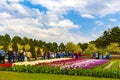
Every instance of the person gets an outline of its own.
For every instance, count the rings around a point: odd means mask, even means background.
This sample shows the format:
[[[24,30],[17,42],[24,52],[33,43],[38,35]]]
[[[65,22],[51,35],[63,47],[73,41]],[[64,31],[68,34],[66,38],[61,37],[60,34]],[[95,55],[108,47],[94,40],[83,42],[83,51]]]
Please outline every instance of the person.
[[[14,49],[13,54],[13,62],[16,62],[16,51]]]
[[[6,53],[8,56],[8,62],[11,63],[13,62],[13,52],[14,51],[10,50]]]
[[[4,65],[5,61],[5,57],[4,59],[5,55],[5,52],[3,48],[0,50],[0,60]]]
[[[0,64],[1,62],[1,51],[0,53]]]
[[[78,58],[79,54],[79,52],[77,50],[75,53],[75,58]]]
[[[110,54],[111,53],[107,52],[106,57],[106,59],[110,59]]]
[[[46,51],[44,51],[43,56],[44,59],[46,59]]]
[[[25,50],[23,54],[24,54],[24,61],[27,61],[27,58]]]
[[[47,52],[47,58],[50,59],[51,52],[49,52],[51,51]]]
[[[98,51],[98,55],[97,59],[101,58],[100,57],[100,53]]]
[[[92,59],[95,59],[96,57],[96,53],[94,52],[92,52]]]
[[[74,52],[72,50],[71,54],[71,58],[74,58]]]

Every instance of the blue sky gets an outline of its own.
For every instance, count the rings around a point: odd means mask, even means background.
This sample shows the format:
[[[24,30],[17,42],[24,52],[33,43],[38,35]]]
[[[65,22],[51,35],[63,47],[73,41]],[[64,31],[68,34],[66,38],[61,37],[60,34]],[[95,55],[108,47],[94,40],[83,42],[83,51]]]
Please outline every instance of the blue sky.
[[[9,34],[10,34],[11,37],[15,36],[15,35],[23,37],[25,36],[27,37],[45,41],[50,42],[54,42],[61,43],[61,42],[65,43],[70,41],[76,43],[80,42],[82,43],[97,39],[100,35],[101,37],[104,31],[114,27],[115,26],[120,26],[120,4],[119,6],[120,1],[118,0],[0,0],[0,18],[1,16],[0,23],[0,35]]]

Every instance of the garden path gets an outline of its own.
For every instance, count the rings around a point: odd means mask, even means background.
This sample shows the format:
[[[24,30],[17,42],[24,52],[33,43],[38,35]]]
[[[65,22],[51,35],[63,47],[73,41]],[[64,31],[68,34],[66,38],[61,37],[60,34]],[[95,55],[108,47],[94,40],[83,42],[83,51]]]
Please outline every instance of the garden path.
[[[105,67],[103,68],[106,69],[110,68],[113,64],[113,62],[111,62]]]

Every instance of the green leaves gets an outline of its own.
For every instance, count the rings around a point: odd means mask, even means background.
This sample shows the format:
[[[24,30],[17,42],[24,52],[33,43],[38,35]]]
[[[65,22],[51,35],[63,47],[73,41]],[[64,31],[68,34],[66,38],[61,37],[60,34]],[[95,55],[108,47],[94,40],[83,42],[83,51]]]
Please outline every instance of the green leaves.
[[[74,51],[82,52],[82,49],[77,45],[71,42],[68,42],[65,46],[65,50],[69,52],[76,52]]]
[[[18,72],[34,73],[44,73],[55,74],[59,74],[74,75],[87,76],[100,77],[115,78],[120,78],[119,73],[120,75],[119,71],[120,71],[118,68],[119,60],[114,60],[113,62],[115,63],[110,67],[112,68],[106,69],[103,68],[111,62],[109,62],[104,64],[97,67],[93,69],[79,69],[81,68],[75,69],[60,69],[59,67],[47,66],[42,65],[38,66],[27,65],[26,67],[25,65],[19,66],[21,65],[17,66],[12,66],[12,68],[8,70]],[[2,69],[5,70],[7,69]]]
[[[113,54],[120,54],[120,48],[118,43],[112,43],[106,47],[106,50]]]

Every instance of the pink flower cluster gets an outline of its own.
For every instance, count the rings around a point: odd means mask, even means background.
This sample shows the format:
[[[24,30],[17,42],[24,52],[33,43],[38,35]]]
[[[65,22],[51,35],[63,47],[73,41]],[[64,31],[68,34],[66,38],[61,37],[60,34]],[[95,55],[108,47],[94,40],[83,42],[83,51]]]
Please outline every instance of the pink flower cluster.
[[[70,65],[67,65],[61,66],[61,69],[74,69],[78,68],[87,69],[91,69],[102,64],[103,64],[109,60],[103,59],[97,59],[99,60],[95,59],[88,59],[90,60],[86,60],[81,62],[76,62]]]
[[[62,60],[50,62],[51,63],[39,63],[34,66],[44,65],[47,66],[51,66],[60,67],[66,65],[70,65],[76,63],[82,62],[87,60],[89,59],[83,59],[85,58],[81,59],[76,58],[74,59]]]

